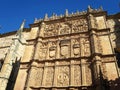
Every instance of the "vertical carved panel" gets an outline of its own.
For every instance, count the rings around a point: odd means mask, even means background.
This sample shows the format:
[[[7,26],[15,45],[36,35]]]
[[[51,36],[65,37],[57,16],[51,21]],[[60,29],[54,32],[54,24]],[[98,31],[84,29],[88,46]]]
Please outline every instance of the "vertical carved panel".
[[[29,82],[30,82],[30,86],[41,86],[42,80],[42,78],[43,68],[33,68],[31,71]]]
[[[38,68],[37,71],[35,81],[35,85],[37,86],[41,86],[42,82],[43,72],[43,68]]]
[[[52,86],[53,82],[54,69],[53,67],[48,67],[47,70],[47,71],[46,75],[47,73],[46,77],[45,84],[47,86]]]
[[[67,66],[60,66],[62,67],[58,67],[58,71],[57,84],[59,86],[68,86],[69,84],[69,67]]]
[[[74,68],[74,84],[77,85],[81,85],[81,73],[80,66],[79,65],[75,65]]]
[[[47,54],[47,49],[48,43],[46,41],[44,44],[43,42],[40,46],[39,53],[39,59],[45,59]]]

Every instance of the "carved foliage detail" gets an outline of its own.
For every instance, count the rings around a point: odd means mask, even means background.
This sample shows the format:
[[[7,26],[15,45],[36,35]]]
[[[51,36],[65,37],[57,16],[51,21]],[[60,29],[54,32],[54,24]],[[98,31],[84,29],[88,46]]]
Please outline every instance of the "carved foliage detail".
[[[63,67],[58,67],[58,71],[59,70],[58,72],[57,83],[58,86],[68,86],[69,84],[69,67],[67,66],[61,66]]]

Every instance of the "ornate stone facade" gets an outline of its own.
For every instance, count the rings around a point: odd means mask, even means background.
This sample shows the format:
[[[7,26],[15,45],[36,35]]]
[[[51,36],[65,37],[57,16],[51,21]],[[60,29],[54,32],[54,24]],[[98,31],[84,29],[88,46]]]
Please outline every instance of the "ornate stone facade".
[[[0,43],[0,58],[2,62],[5,62],[1,65],[0,80],[0,87],[5,87],[0,89],[3,90],[8,89],[11,90],[67,90],[107,90],[108,86],[110,90],[114,90],[112,89],[117,87],[111,85],[111,82],[115,83],[116,80],[119,79],[120,74],[115,55],[114,48],[119,52],[120,48],[118,42],[116,43],[112,40],[119,37],[115,38],[115,33],[116,29],[114,28],[116,24],[120,27],[120,17],[119,19],[120,14],[113,15],[111,16],[101,9],[95,10],[90,7],[88,7],[87,11],[81,12],[77,12],[73,14],[69,14],[67,9],[65,15],[57,16],[55,14],[50,18],[45,15],[45,18],[41,20],[36,19],[34,23],[30,25],[30,29],[24,29],[22,33],[23,37],[19,40],[26,40],[26,43],[22,43],[14,44],[14,48],[11,44],[16,39],[12,39],[16,36],[16,32],[12,32],[7,34],[0,35],[0,40],[3,40]],[[11,62],[11,66],[5,66],[6,63],[10,64],[10,60],[13,61],[10,51],[9,53],[9,48],[13,48],[13,53],[16,49],[16,61]],[[8,82],[2,83],[5,74],[8,79]],[[18,68],[17,70],[12,73],[12,69]],[[19,62],[18,67],[17,67],[15,62]],[[113,20],[117,20],[117,24],[115,21]],[[18,45],[20,47],[15,47]],[[113,89],[116,90],[118,89]]]

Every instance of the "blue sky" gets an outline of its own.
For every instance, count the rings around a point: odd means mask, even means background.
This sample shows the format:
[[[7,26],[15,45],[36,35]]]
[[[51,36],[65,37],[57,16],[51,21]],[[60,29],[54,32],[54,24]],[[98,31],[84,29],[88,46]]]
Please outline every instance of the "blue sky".
[[[35,17],[36,18],[43,18],[46,12],[47,14],[48,12],[48,16],[50,16],[53,14],[51,13],[56,13],[57,15],[64,14],[66,8],[67,9],[68,9],[70,13],[72,12],[76,12],[77,10],[81,11],[86,10],[88,5],[90,5],[94,8],[100,8],[98,7],[103,6],[103,9],[109,12],[107,13],[110,14],[114,14],[120,12],[120,0],[0,0],[0,29],[0,33],[4,33],[17,30],[17,28],[18,30],[20,25],[24,18],[25,20],[26,18],[26,23],[25,27],[29,27],[29,24],[33,23]]]

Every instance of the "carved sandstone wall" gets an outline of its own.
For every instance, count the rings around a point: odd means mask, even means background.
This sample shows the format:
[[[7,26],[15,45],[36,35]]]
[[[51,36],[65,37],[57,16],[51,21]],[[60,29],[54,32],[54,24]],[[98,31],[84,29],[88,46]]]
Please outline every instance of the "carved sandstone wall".
[[[119,72],[117,67],[116,60],[113,48],[116,48],[115,43],[114,43],[110,41],[114,39],[110,36],[110,32],[115,30],[114,29],[113,27],[117,24],[113,24],[112,19],[108,18],[107,17],[107,13],[105,12],[100,9],[96,11],[88,7],[88,11],[82,12],[83,13],[77,12],[78,13],[68,15],[67,11],[65,15],[66,16],[61,16],[59,17],[55,15],[49,18],[47,16],[42,20],[36,20],[35,23],[31,24],[30,30],[27,32],[23,32],[24,36],[27,41],[25,48],[24,54],[21,60],[20,68],[18,74],[15,85],[14,89],[17,90],[48,90],[52,89],[63,90],[70,89],[75,90],[82,89],[93,90],[93,85],[95,90],[101,90],[100,87],[101,83],[100,78],[101,72],[103,78],[108,80],[108,81],[117,79],[119,76]],[[1,38],[0,37],[1,40],[9,37],[10,36],[6,36]],[[0,48],[0,51],[2,51],[2,48]],[[9,41],[12,42],[11,38]],[[1,44],[3,44],[2,41]]]

